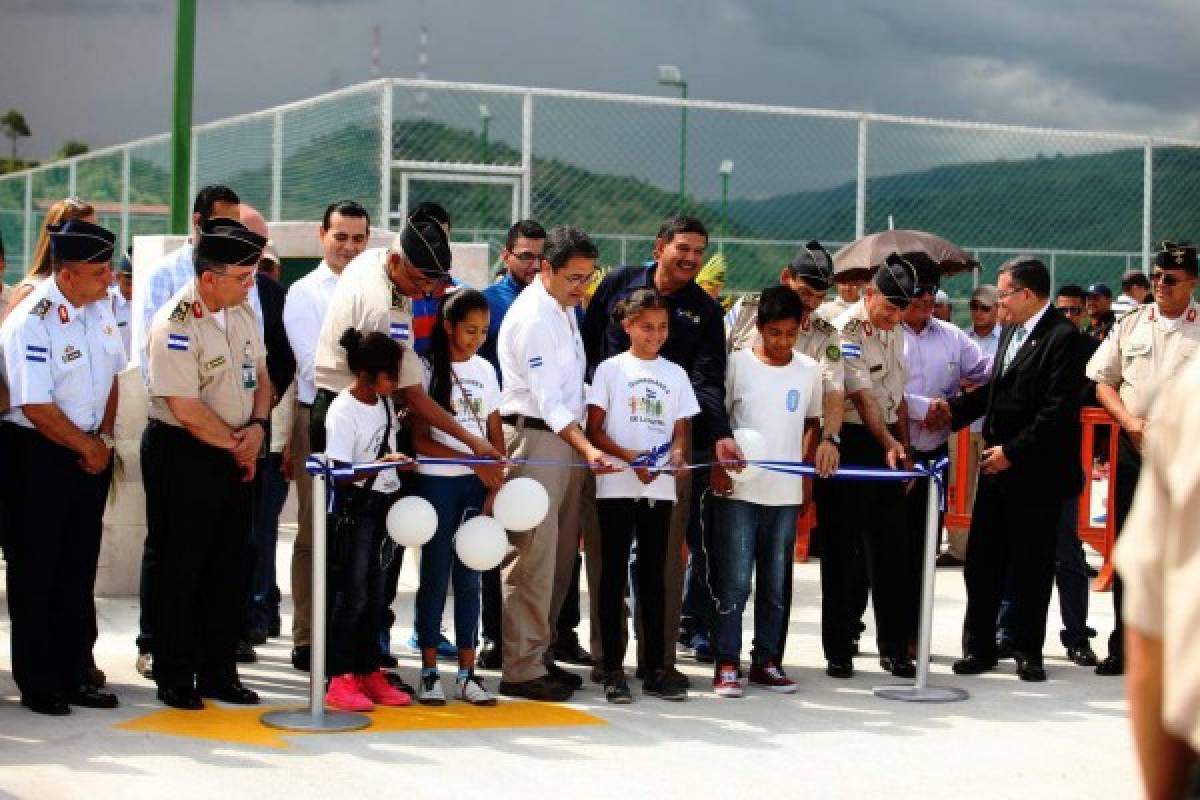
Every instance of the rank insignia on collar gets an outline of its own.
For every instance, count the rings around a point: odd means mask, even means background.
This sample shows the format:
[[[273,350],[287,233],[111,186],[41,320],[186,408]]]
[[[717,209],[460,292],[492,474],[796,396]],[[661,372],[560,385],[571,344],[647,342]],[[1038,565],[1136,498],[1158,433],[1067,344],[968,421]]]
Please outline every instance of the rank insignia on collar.
[[[113,330],[112,326],[108,325],[107,324],[104,328],[104,334],[107,335],[111,335],[113,334]]]
[[[44,319],[46,315],[53,306],[52,300],[44,298],[33,306],[30,313]]]
[[[82,357],[82,352],[72,345],[68,345],[63,349],[62,359],[64,363],[68,363]]]
[[[196,319],[200,319],[203,317],[203,313],[202,308],[200,302],[197,300],[192,302],[192,313]]]
[[[1188,310],[1186,316],[1186,320],[1188,323],[1192,323],[1196,321],[1197,316],[1197,312],[1196,308],[1192,308]]]
[[[869,337],[873,335],[873,329],[871,325],[868,321],[863,321],[862,326],[864,334]]]
[[[190,303],[185,300],[181,300],[169,317],[170,320],[176,322],[182,322],[185,320],[190,308]]]
[[[61,324],[67,324],[70,320],[70,316],[68,311],[65,305],[59,303],[58,308],[58,314]]]

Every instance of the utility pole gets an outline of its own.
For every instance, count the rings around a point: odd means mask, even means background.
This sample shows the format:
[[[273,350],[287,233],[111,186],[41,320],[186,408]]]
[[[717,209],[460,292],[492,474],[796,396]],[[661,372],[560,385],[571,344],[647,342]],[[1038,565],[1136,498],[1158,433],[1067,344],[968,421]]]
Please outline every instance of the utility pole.
[[[177,14],[171,146],[171,184],[169,212],[169,229],[171,233],[186,234],[190,232],[190,204],[188,194],[190,175],[192,112],[196,11],[196,0],[177,0]]]

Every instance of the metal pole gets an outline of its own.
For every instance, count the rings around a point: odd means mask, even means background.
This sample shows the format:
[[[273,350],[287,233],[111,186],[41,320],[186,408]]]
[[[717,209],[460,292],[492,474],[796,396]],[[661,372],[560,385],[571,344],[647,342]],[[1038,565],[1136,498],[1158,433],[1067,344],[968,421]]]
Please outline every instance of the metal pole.
[[[681,107],[681,135],[680,158],[680,213],[686,209],[686,174],[687,152],[687,108],[686,104]],[[688,85],[686,81],[681,81],[681,91],[682,99],[686,101],[688,96]]]
[[[121,203],[121,246],[123,253],[132,241],[132,234],[130,230],[130,213],[129,208],[131,192],[131,154],[129,148],[123,148],[122,154]]]
[[[1153,235],[1152,225],[1153,219],[1153,138],[1148,138],[1144,148],[1144,177],[1143,200],[1143,242],[1142,246],[1143,264],[1143,272],[1149,275],[1153,245],[1152,239]]]
[[[937,548],[940,537],[939,488],[932,474],[927,480],[926,527],[919,624],[917,661],[916,666],[917,673],[914,685],[895,684],[875,687],[872,693],[881,698],[914,702],[949,702],[965,700],[969,697],[968,691],[955,687],[928,686],[928,679],[931,644],[935,565]]]
[[[531,208],[533,173],[533,157],[532,153],[533,141],[534,109],[534,95],[527,91],[523,96],[522,105],[522,147],[521,162],[523,173],[521,205],[520,213],[522,218],[529,218],[533,216]]]
[[[1050,254],[1050,262],[1049,269],[1051,281],[1051,285],[1054,291],[1057,291],[1056,270],[1056,253],[1052,251]]]
[[[24,207],[23,263],[23,271],[28,272],[32,256],[33,242],[31,241],[33,236],[33,186],[33,170],[26,172],[25,178]]]
[[[856,188],[855,239],[865,236],[865,222],[868,172],[867,168],[868,150],[868,119],[865,114],[860,117],[858,125],[858,142]]]
[[[382,220],[382,226],[386,230],[391,228],[392,211],[390,207],[391,203],[392,160],[393,150],[393,95],[394,89],[392,81],[388,80],[383,87],[380,112],[381,138],[380,201],[379,215]]]
[[[68,163],[68,197],[74,197],[77,193],[77,160],[73,159]]]
[[[189,233],[190,207],[188,194],[191,157],[191,137],[196,5],[196,0],[177,0],[177,8],[171,153],[171,181],[169,231],[175,234]]]
[[[277,111],[273,118],[272,141],[272,176],[270,206],[270,221],[277,222],[281,220],[282,204],[282,190],[284,147],[284,121],[283,112]]]
[[[268,727],[293,731],[330,732],[357,730],[368,726],[371,720],[365,714],[326,710],[324,706],[326,639],[326,599],[327,515],[326,511],[327,477],[323,471],[313,475],[312,486],[313,527],[312,556],[313,567],[312,588],[311,650],[309,701],[308,709],[277,710],[265,712],[259,719]],[[313,454],[324,467],[325,454]]]
[[[725,173],[721,173],[722,183],[721,218],[721,228],[722,236],[725,237],[729,236],[727,207],[728,201],[729,175]],[[723,250],[723,241],[721,250]]]

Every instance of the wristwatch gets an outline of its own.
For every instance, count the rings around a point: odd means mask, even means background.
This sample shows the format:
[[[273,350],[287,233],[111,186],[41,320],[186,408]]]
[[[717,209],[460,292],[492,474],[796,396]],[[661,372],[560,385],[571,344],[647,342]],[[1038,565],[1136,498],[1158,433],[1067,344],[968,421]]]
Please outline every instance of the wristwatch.
[[[101,431],[96,434],[97,437],[107,449],[115,449],[115,439],[109,434]]]
[[[828,433],[823,436],[822,441],[827,441],[831,443],[840,448],[841,440],[840,435],[835,433]]]

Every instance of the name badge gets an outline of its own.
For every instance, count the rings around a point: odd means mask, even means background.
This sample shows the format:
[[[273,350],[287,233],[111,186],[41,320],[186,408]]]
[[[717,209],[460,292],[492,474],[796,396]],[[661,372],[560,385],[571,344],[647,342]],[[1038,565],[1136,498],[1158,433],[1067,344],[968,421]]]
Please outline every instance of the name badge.
[[[251,356],[251,349],[248,342],[244,351],[244,359],[242,367],[242,377],[243,389],[252,390],[257,388],[257,375],[256,366]]]
[[[1141,356],[1150,353],[1151,349],[1151,344],[1148,342],[1139,342],[1130,344],[1124,353],[1128,356]]]

